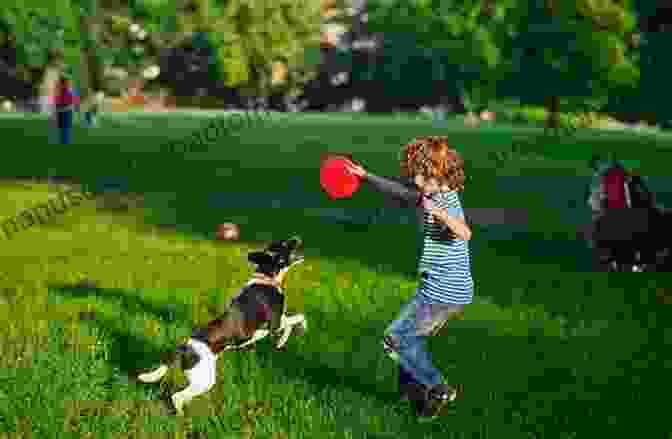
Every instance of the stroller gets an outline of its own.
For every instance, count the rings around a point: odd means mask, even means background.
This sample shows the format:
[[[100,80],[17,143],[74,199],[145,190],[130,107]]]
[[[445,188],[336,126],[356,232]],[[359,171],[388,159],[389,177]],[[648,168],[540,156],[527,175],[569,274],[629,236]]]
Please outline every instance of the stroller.
[[[648,188],[642,177],[631,171],[620,161],[604,161],[594,156],[590,163],[594,171],[594,180],[588,192],[588,202],[593,212],[592,230],[590,240],[593,251],[594,268],[598,271],[627,272],[658,271],[669,263],[670,240],[667,236],[665,224],[670,216],[667,212],[656,206],[653,194]]]

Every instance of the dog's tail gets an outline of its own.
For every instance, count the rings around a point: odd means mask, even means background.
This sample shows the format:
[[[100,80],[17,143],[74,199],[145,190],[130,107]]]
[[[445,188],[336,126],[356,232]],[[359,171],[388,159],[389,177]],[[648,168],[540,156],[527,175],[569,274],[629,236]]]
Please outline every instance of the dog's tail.
[[[158,368],[150,372],[144,373],[139,375],[138,378],[141,381],[147,383],[153,383],[158,381],[165,376],[169,369],[168,365],[160,365]]]

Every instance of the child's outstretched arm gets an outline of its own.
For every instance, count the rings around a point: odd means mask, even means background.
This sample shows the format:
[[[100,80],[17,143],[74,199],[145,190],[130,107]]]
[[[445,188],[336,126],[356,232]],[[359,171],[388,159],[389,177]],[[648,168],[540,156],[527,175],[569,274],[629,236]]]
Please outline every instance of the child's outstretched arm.
[[[371,174],[362,167],[353,163],[348,163],[347,168],[349,172],[360,177],[370,183],[378,191],[391,196],[397,200],[403,203],[405,207],[412,207],[416,208],[421,206],[422,196],[422,192],[414,185],[409,187],[399,182],[386,178]]]

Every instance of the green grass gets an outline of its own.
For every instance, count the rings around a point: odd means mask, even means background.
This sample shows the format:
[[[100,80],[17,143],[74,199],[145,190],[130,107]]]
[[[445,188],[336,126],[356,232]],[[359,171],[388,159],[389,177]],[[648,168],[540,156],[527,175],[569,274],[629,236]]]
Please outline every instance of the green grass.
[[[664,183],[671,145],[659,137],[590,132],[560,141],[540,140],[541,130],[497,126],[471,131],[458,124],[343,115],[284,115],[258,127],[231,134],[205,152],[171,156],[159,151],[167,140],[186,136],[203,124],[207,112],[176,115],[105,115],[101,129],[76,132],[73,146],[49,145],[46,120],[38,118],[2,118],[0,124],[5,141],[0,173],[0,217],[8,217],[45,199],[58,187],[13,177],[59,175],[97,184],[105,177],[144,197],[140,206],[114,210],[114,194],[86,202],[43,226],[36,226],[0,243],[0,437],[75,438],[184,437],[189,430],[208,438],[485,438],[654,437],[649,432],[669,432],[666,403],[658,398],[669,388],[669,306],[657,303],[656,294],[671,284],[668,274],[602,276],[586,272],[586,247],[575,238],[575,227],[582,217],[582,194],[588,171],[585,162],[595,150],[641,159],[643,174],[660,178],[651,182],[663,202],[670,199]],[[415,226],[411,225],[365,225],[373,206],[383,206],[383,197],[365,189],[349,201],[328,202],[317,185],[317,164],[323,151],[350,151],[376,173],[395,175],[398,148],[416,135],[446,134],[465,157],[469,179],[464,198],[466,208],[528,208],[528,225],[475,226],[471,244],[476,297],[462,321],[455,321],[430,343],[434,359],[451,382],[465,385],[464,400],[436,424],[417,425],[407,407],[396,402],[396,370],[380,349],[380,334],[414,291]],[[288,277],[289,310],[307,313],[310,332],[289,342],[286,352],[274,353],[264,340],[253,350],[223,355],[218,364],[218,381],[213,390],[190,405],[183,420],[170,416],[160,397],[186,384],[181,372],[174,373],[161,385],[141,385],[129,379],[138,369],[150,367],[196,324],[214,317],[250,275],[244,254],[267,240],[297,233],[304,237],[307,261]],[[548,158],[526,159],[522,153],[497,166],[488,153],[509,147],[514,136],[538,139],[529,149]],[[231,221],[241,224],[242,238],[237,244],[213,241],[216,224]],[[308,214],[307,209],[346,208],[355,218],[350,224]],[[81,280],[96,280],[99,289],[75,288]],[[81,311],[94,311],[96,320],[79,320]],[[128,159],[136,160],[136,168],[128,170]]]

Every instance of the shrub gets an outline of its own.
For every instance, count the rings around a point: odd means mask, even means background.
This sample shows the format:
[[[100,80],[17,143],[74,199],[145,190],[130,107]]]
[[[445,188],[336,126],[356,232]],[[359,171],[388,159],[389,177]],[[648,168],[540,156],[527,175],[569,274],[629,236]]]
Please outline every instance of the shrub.
[[[524,121],[530,124],[543,124],[546,120],[547,114],[546,110],[542,107],[523,106],[520,110],[522,117]]]
[[[540,126],[545,126],[547,118],[547,112],[545,107],[512,105],[506,108],[501,108],[497,110],[498,119],[504,121],[516,123]],[[599,121],[601,121],[604,117],[595,112],[589,112],[587,113],[562,113],[560,117],[561,126],[567,129],[572,130],[597,126]]]
[[[546,118],[546,112],[544,108],[540,107],[501,104],[499,105],[493,105],[492,111],[496,112],[497,120],[502,121],[519,124],[529,124],[540,125],[544,123]]]

